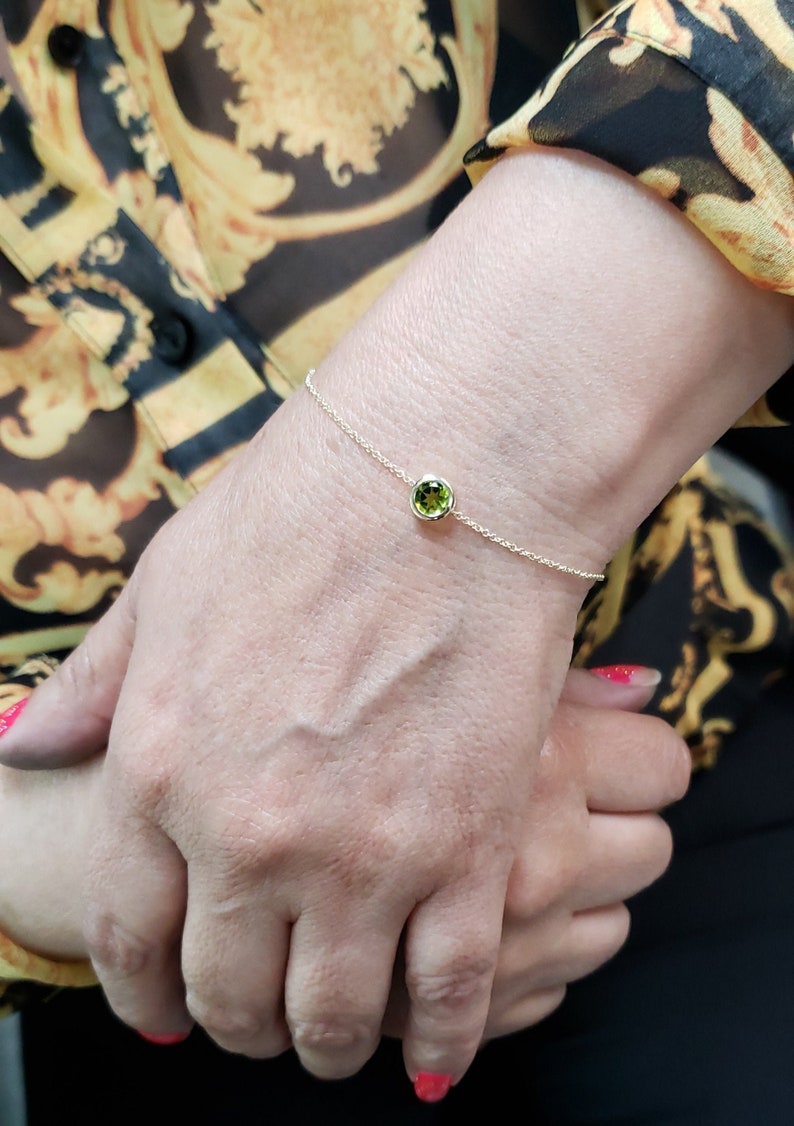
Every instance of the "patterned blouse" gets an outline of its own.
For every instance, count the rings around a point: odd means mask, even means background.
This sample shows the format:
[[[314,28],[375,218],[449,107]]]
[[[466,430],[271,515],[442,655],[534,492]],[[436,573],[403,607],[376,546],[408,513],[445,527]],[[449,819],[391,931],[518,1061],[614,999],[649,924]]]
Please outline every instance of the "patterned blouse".
[[[488,0],[0,0],[8,53],[0,52],[0,299],[0,712],[31,691],[112,603],[155,530],[233,457],[382,290],[488,166],[509,148],[548,144],[588,151],[631,173],[667,198],[756,285],[794,295],[794,148],[791,125],[794,13],[793,0],[628,0],[609,10],[595,0],[497,4]],[[689,741],[695,767],[713,766],[723,739],[788,662],[794,606],[793,540],[778,491],[752,468],[719,448],[699,461],[609,565],[606,581],[591,589],[580,614],[575,663],[628,659],[661,667],[665,677],[652,705]],[[23,1003],[31,980],[58,987],[93,983],[90,966],[41,960],[0,936],[0,1013]],[[784,429],[794,414],[792,381],[784,376],[737,426]],[[647,650],[649,630],[640,627],[662,608],[670,627],[663,649]]]

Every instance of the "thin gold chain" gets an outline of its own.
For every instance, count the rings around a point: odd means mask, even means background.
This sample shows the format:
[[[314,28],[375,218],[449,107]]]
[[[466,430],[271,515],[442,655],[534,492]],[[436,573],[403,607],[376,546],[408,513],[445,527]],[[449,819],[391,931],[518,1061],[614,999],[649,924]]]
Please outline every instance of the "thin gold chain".
[[[305,386],[323,410],[338,427],[373,458],[412,489],[416,486],[417,482],[406,472],[389,459],[342,417],[316,387],[311,379],[316,369],[310,369],[305,378]],[[473,530],[481,536],[515,554],[550,569],[592,581],[603,581],[606,575],[580,569],[555,561],[524,548],[498,535],[453,507],[450,511],[450,515]]]

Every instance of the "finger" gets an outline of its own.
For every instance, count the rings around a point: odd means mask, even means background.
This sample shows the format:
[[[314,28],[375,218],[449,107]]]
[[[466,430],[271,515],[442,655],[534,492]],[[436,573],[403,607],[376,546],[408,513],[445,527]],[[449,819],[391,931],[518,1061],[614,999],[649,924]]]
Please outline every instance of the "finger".
[[[284,982],[290,938],[288,921],[267,906],[273,900],[263,880],[253,889],[241,890],[240,879],[220,870],[193,863],[189,867],[188,907],[182,943],[182,965],[188,1010],[196,1021],[224,1050],[254,1058],[272,1058],[284,1052],[292,1043],[284,1014]]]
[[[185,865],[173,842],[150,825],[111,808],[111,820],[97,836],[90,860],[86,938],[90,957],[111,1008],[121,1020],[142,1033],[159,1035],[186,1032],[193,1026],[186,1007],[180,965],[179,942],[185,907]]]
[[[594,972],[617,954],[626,942],[630,927],[630,913],[624,904],[618,903],[571,916],[563,932],[559,933],[559,920],[539,921],[536,934],[524,928],[516,932],[516,941],[508,942],[501,959],[485,1034],[489,1038],[506,1035],[527,1027],[548,1015],[562,1000],[566,986]],[[533,943],[538,951],[537,962],[532,966],[531,955]]]
[[[484,883],[450,887],[426,900],[416,908],[408,924],[405,941],[406,983],[410,1005],[403,1046],[405,1067],[412,1082],[421,1073],[452,1076],[453,1082],[458,1082],[474,1058],[483,1037],[501,936],[501,924],[506,892],[506,879],[493,877]]]
[[[103,750],[107,745],[111,722],[126,671],[134,635],[134,624],[129,597],[126,588],[112,607],[90,630],[83,641],[56,670],[33,691],[22,712],[0,739],[0,764],[23,769],[41,769],[73,765]]]
[[[405,966],[404,943],[401,938],[395,957],[392,972],[390,992],[384,1016],[382,1031],[384,1035],[402,1039],[406,1030],[410,1007],[405,982]]]
[[[357,1072],[373,1054],[379,1042],[392,979],[392,971],[404,916],[383,916],[376,902],[342,903],[341,895],[333,895],[322,910],[303,912],[293,927],[286,986],[286,1012],[294,1046],[306,1070],[324,1079],[344,1078]]]
[[[567,993],[567,986],[561,985],[535,991],[528,994],[522,994],[510,1004],[505,1007],[498,1005],[492,1005],[483,1038],[484,1042],[508,1035],[529,1028],[545,1019],[561,1005]]]
[[[605,667],[597,671],[572,668],[568,671],[560,699],[572,703],[599,708],[611,708],[629,711],[639,711],[649,703],[661,680],[661,674],[658,670],[641,666],[622,665]]]
[[[617,954],[627,940],[630,928],[630,912],[624,903],[616,903],[611,905],[577,913],[572,916],[565,939],[558,946],[554,957],[548,957],[540,963],[535,974],[526,978],[526,982],[534,990],[553,988],[562,983],[568,984],[590,974]]]
[[[672,832],[666,822],[657,813],[639,814],[591,814],[588,831],[588,858],[568,900],[572,909],[578,911],[601,907],[629,899],[655,882],[666,870],[671,860],[673,848]]]
[[[684,797],[691,778],[691,756],[685,743],[669,724],[656,717],[623,712],[611,712],[605,709],[587,709],[571,715],[571,735],[580,741],[585,753],[587,802],[589,809],[608,812],[636,812],[661,809]]]

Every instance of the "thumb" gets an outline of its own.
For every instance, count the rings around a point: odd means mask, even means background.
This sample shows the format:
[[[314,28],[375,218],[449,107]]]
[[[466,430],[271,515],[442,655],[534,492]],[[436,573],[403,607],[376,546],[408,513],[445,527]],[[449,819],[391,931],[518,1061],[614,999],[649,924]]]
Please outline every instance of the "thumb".
[[[645,666],[621,664],[590,669],[569,669],[560,698],[564,702],[594,707],[609,708],[631,711],[639,711],[649,703],[662,679],[660,671]]]
[[[73,765],[106,749],[112,719],[129,660],[134,636],[134,615],[127,587],[108,611],[89,631],[83,641],[53,673],[35,688],[31,695],[0,715],[0,765],[22,769],[46,769]]]

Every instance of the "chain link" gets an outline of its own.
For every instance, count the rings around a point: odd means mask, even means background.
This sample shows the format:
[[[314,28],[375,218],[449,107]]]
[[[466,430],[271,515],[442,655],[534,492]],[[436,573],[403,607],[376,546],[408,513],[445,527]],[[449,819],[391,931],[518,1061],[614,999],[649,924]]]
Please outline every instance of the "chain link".
[[[578,569],[550,559],[515,544],[491,531],[453,507],[451,511],[452,516],[487,540],[517,555],[550,569],[592,581],[604,581],[605,574]],[[312,379],[316,369],[310,369],[305,378],[305,386],[320,406],[338,427],[373,458],[413,490],[417,482],[406,472],[390,460],[365,438],[341,416],[315,386]]]

